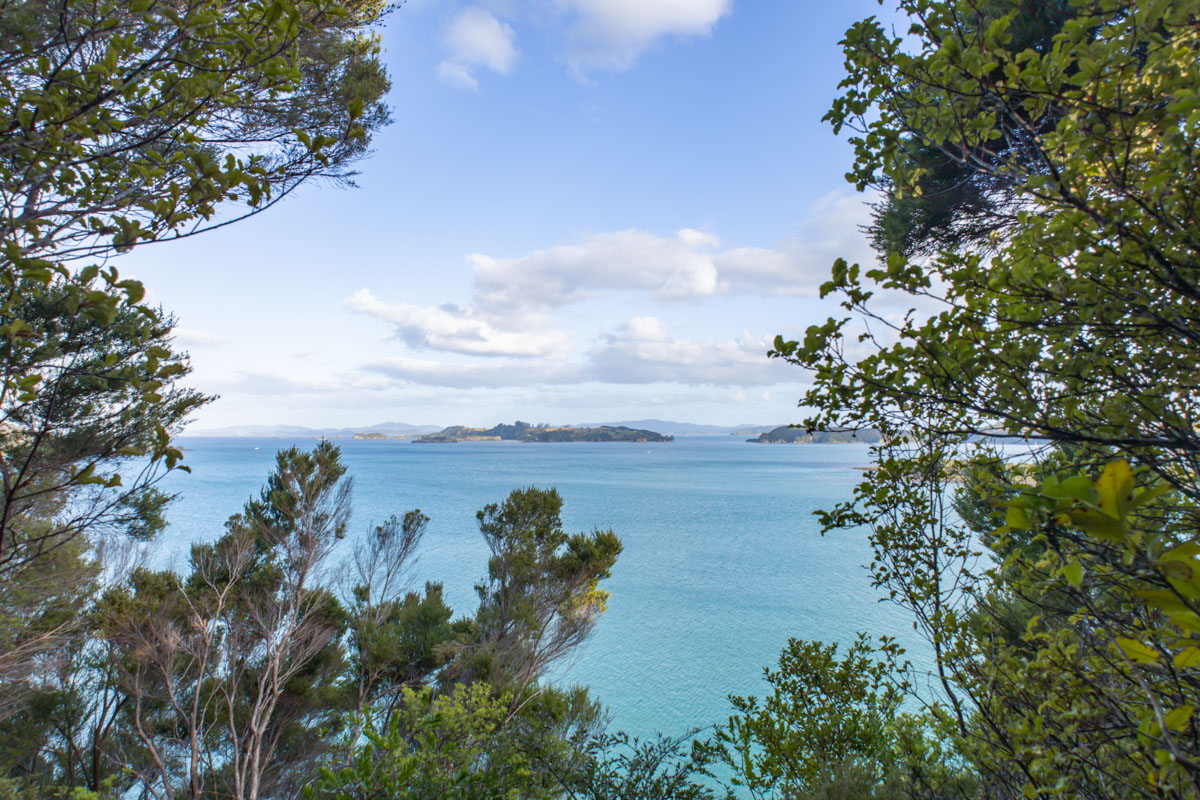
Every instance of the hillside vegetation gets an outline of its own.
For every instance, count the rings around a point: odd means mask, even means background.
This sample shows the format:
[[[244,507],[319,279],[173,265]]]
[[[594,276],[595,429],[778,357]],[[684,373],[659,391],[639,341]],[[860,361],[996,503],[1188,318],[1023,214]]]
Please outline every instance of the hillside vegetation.
[[[671,442],[674,437],[647,430],[634,429],[622,426],[568,427],[535,426],[518,421],[513,424],[500,424],[488,429],[452,426],[437,433],[423,435],[414,440],[418,443],[446,443],[468,441],[496,441],[500,440],[531,442]]]

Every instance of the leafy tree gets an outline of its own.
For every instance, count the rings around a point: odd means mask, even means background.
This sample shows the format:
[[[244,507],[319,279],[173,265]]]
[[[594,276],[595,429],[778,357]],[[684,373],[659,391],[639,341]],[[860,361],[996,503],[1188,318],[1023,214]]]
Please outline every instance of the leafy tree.
[[[403,689],[401,700],[382,731],[371,720],[363,732],[366,742],[350,741],[350,765],[338,770],[323,768],[320,779],[305,789],[304,796],[312,800],[471,800],[475,798],[514,796],[506,776],[514,770],[523,771],[521,764],[498,764],[497,734],[506,713],[508,699],[497,695],[484,683],[461,686],[435,696],[431,688]]]
[[[389,84],[378,56],[378,42],[365,28],[385,10],[376,0],[202,0],[181,5],[153,0],[0,0],[0,227],[0,432],[0,477],[4,481],[0,523],[0,574],[77,532],[117,527],[127,518],[142,517],[135,532],[148,533],[159,518],[161,499],[148,490],[153,481],[122,471],[127,459],[142,458],[170,470],[181,457],[169,438],[201,397],[173,388],[187,364],[169,345],[170,319],[144,302],[144,288],[106,263],[112,255],[167,238],[179,238],[259,212],[314,177],[346,181],[374,131],[388,121],[381,99]],[[16,530],[43,523],[51,530]]]
[[[67,293],[32,283],[24,287],[17,306],[32,325],[22,344],[0,339],[0,356],[14,369],[39,378],[35,388],[2,395],[4,423],[0,435],[0,703],[0,725],[25,734],[8,740],[35,755],[46,743],[51,719],[77,719],[94,733],[88,746],[76,740],[80,731],[72,727],[65,740],[73,743],[60,759],[66,771],[95,788],[107,767],[97,755],[97,741],[106,737],[113,721],[111,686],[90,683],[82,662],[89,658],[90,604],[104,583],[102,572],[118,573],[129,556],[127,543],[149,541],[165,525],[164,510],[171,498],[156,486],[179,455],[168,446],[168,435],[209,398],[178,384],[190,370],[186,356],[170,353],[171,316],[150,317],[123,307],[108,324],[74,312]],[[18,772],[42,774],[36,758],[0,759]],[[86,708],[95,702],[94,715],[64,713],[63,704]],[[158,463],[135,457],[156,449],[164,456]]]
[[[582,770],[562,781],[568,797],[580,800],[704,800],[734,796],[716,789],[708,756],[695,748],[689,753],[686,746],[696,732],[680,737],[670,737],[661,734],[650,740],[643,741],[623,733],[595,735],[588,743],[586,757]]]
[[[811,428],[879,429],[878,470],[867,474],[852,500],[823,516],[826,529],[867,527],[874,547],[873,576],[890,598],[908,607],[935,651],[937,692],[923,697],[928,716],[956,757],[976,771],[985,797],[1195,797],[1199,756],[1191,710],[1197,666],[1191,660],[1194,541],[1200,528],[1195,351],[1198,336],[1199,218],[1197,3],[1079,0],[1032,18],[1021,1],[901,0],[912,25],[902,38],[870,19],[852,27],[845,40],[848,75],[828,117],[836,129],[855,129],[852,182],[881,189],[886,200],[874,234],[881,264],[866,268],[838,261],[822,295],[838,294],[850,316],[810,327],[799,342],[776,338],[774,354],[812,371],[815,382],[804,398]],[[879,305],[880,289],[921,309],[899,318]],[[977,439],[1018,441],[1016,450]],[[866,332],[856,338],[854,318],[867,320]]]
[[[924,173],[904,154],[914,138],[951,153],[975,147],[999,151],[1013,143],[1009,130],[1032,132],[1021,145],[1028,158],[965,163],[987,178],[1003,181],[1020,200],[1020,224],[989,259],[969,248],[942,251],[925,262],[883,252],[884,266],[866,271],[839,261],[823,294],[839,293],[849,309],[870,319],[877,350],[855,362],[844,358],[847,319],[811,327],[802,341],[777,340],[775,354],[813,370],[818,383],[804,401],[818,411],[809,422],[816,427],[876,423],[890,433],[920,427],[960,435],[1038,436],[1099,451],[1115,448],[1146,464],[1191,497],[1196,489],[1178,475],[1196,474],[1195,379],[1188,356],[1196,342],[1194,282],[1197,220],[1192,197],[1197,176],[1195,131],[1189,105],[1196,69],[1190,3],[1079,3],[1048,51],[1011,51],[1011,29],[1019,7],[983,26],[975,4],[915,0],[900,5],[913,16],[914,52],[872,20],[858,24],[847,33],[847,92],[829,113],[835,127],[860,126],[852,178],[862,186],[885,180],[900,193]],[[909,294],[942,309],[931,316],[911,314],[898,324],[873,311],[872,285]],[[1039,133],[1047,107],[1057,110],[1054,127]]]
[[[0,582],[85,532],[95,541],[119,533],[144,542],[164,526],[163,511],[169,498],[154,488],[166,468],[174,467],[180,454],[168,445],[168,434],[178,431],[189,414],[210,399],[178,383],[191,369],[185,356],[171,352],[171,317],[122,307],[110,321],[100,321],[79,313],[66,290],[26,283],[13,305],[32,325],[20,341],[0,340],[0,356],[12,370],[32,378],[23,390],[0,392],[0,480],[4,489],[0,505]],[[133,458],[158,451],[162,458],[131,467]]]
[[[227,522],[227,533],[214,543],[193,545],[188,576],[136,569],[125,588],[107,593],[98,611],[106,638],[114,644],[115,667],[123,693],[129,697],[126,725],[135,736],[135,751],[128,756],[116,754],[113,760],[133,772],[140,791],[154,797],[201,796],[212,791],[241,800],[255,800],[297,790],[329,745],[322,739],[322,726],[333,721],[341,701],[338,685],[344,666],[341,638],[345,620],[341,606],[323,584],[325,563],[344,534],[349,514],[350,486],[336,448],[323,442],[308,454],[294,448],[278,453],[276,467],[261,494]]]
[[[555,489],[543,490],[532,488],[513,491],[502,504],[490,504],[477,513],[480,529],[492,554],[488,564],[488,581],[476,586],[481,604],[449,676],[456,681],[484,679],[512,691],[511,717],[527,699],[527,691],[548,667],[587,638],[604,609],[608,594],[598,586],[601,580],[608,577],[622,546],[613,531],[569,534],[563,531],[560,514],[563,501]]]
[[[373,713],[378,724],[385,725],[404,697],[403,690],[424,685],[449,658],[456,632],[451,622],[452,610],[443,602],[441,584],[426,583],[424,594],[407,590],[407,568],[424,534],[429,518],[417,510],[407,512],[402,520],[393,516],[356,547],[352,559],[354,567],[349,609],[350,649],[358,689],[357,708],[359,720]]]
[[[851,761],[863,767],[873,784],[884,778],[890,766],[891,728],[902,695],[888,683],[889,663],[875,658],[869,642],[861,637],[847,649],[844,659],[837,659],[838,646],[792,639],[781,653],[778,670],[764,670],[773,692],[761,701],[755,697],[731,697],[736,712],[700,750],[724,761],[735,772],[734,785],[744,787],[755,797],[806,797],[820,786],[828,768]]]
[[[992,174],[1008,161],[1036,170],[1034,150],[1027,148],[1028,141],[1052,128],[1059,112],[1052,104],[1044,108],[1035,128],[1016,127],[1006,130],[1007,139],[998,146],[973,147],[968,153],[960,141],[957,150],[906,132],[893,158],[907,162],[908,183],[900,185],[881,174],[878,185],[883,200],[876,204],[868,235],[879,253],[897,253],[906,257],[937,255],[940,250],[963,248],[990,250],[998,237],[1003,239],[1015,227],[1021,202],[1013,184]],[[1003,45],[1012,55],[1028,50],[1044,54],[1054,46],[1054,37],[1077,10],[1069,0],[1024,0],[1020,2],[983,0],[974,4],[970,13],[958,13],[955,23],[974,33],[1007,16],[1010,34]],[[989,165],[987,171],[976,168],[981,163]],[[916,84],[907,89],[920,91]]]

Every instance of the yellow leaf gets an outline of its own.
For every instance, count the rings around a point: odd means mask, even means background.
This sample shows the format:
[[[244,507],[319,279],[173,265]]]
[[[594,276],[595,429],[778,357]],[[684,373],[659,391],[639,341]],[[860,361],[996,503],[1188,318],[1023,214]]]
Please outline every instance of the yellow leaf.
[[[1153,663],[1158,661],[1159,655],[1157,651],[1143,643],[1137,640],[1123,637],[1118,637],[1115,642],[1117,648],[1135,663]]]
[[[1132,472],[1127,462],[1119,459],[1106,465],[1096,485],[1101,509],[1109,516],[1118,519],[1124,519],[1133,500],[1134,480]]]
[[[1189,647],[1182,650],[1175,655],[1173,661],[1175,667],[1180,669],[1200,667],[1200,648],[1194,647]]]

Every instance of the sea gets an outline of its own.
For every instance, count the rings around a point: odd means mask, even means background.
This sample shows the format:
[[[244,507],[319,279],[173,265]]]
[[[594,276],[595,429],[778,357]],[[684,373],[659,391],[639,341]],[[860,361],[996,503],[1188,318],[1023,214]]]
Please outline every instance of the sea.
[[[445,598],[459,616],[472,614],[478,601],[473,586],[486,576],[488,551],[477,529],[476,511],[521,487],[557,488],[564,500],[563,521],[567,531],[613,529],[625,547],[605,587],[611,594],[609,605],[589,641],[554,671],[556,681],[585,685],[609,710],[612,729],[643,737],[659,732],[673,736],[726,721],[732,709],[727,697],[764,694],[763,668],[773,666],[789,637],[848,644],[858,632],[894,636],[917,653],[923,649],[904,610],[881,600],[865,569],[871,551],[863,530],[822,534],[814,512],[847,500],[871,458],[866,444],[757,444],[736,436],[692,436],[661,443],[529,443],[500,441],[418,444],[408,440],[336,440],[353,481],[353,519],[339,559],[347,556],[351,543],[391,516],[418,508],[432,519],[410,576],[415,589],[428,580],[443,583]],[[158,564],[184,569],[189,543],[221,536],[224,521],[260,490],[281,447],[312,448],[313,440],[185,437],[179,440],[191,473],[171,473],[162,488],[178,495],[152,559]]]

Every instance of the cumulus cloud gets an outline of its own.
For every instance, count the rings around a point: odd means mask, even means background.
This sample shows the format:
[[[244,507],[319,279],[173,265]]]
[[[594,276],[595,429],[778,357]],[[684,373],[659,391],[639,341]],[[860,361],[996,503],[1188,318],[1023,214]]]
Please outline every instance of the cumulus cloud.
[[[494,313],[541,308],[556,308],[605,290],[643,290],[663,299],[679,299],[716,294],[720,289],[717,267],[712,250],[719,242],[716,237],[689,229],[680,230],[675,236],[661,236],[632,229],[623,231],[590,235],[575,244],[554,247],[511,258],[495,258],[481,254],[471,254],[467,260],[475,274],[476,304]]]
[[[482,8],[471,6],[459,13],[446,30],[445,41],[449,56],[439,64],[438,75],[445,82],[458,88],[477,89],[479,84],[473,70],[483,67],[500,74],[509,74],[518,59],[518,53],[515,43],[515,33],[512,27]]]
[[[820,200],[810,219],[797,236],[775,248],[736,247],[722,250],[719,236],[687,228],[667,236],[632,229],[586,236],[575,244],[552,247],[516,257],[498,258],[476,253],[466,259],[474,272],[476,305],[494,314],[508,311],[557,308],[607,290],[642,290],[664,300],[680,300],[721,294],[814,295],[821,284],[828,279],[832,263],[840,257],[869,264],[874,257],[859,228],[869,221],[870,208],[859,197],[836,193]]]
[[[420,306],[385,302],[365,288],[347,300],[348,307],[392,324],[395,337],[413,348],[475,356],[564,359],[571,350],[571,338],[557,327],[552,315],[568,305],[611,292],[638,292],[669,303],[723,295],[780,295],[815,296],[835,259],[842,256],[869,264],[873,256],[859,229],[869,218],[869,209],[860,198],[838,194],[822,199],[808,224],[792,239],[774,248],[741,247],[725,248],[716,234],[687,228],[668,236],[632,229],[584,236],[574,243],[547,248],[512,257],[495,257],[476,252],[465,259],[473,272],[473,295],[469,305]],[[626,345],[637,340],[643,354],[653,350],[648,328],[625,328]]]
[[[715,24],[732,10],[732,0],[560,0],[560,4],[575,16],[569,34],[570,40],[568,59],[573,70],[582,73],[595,69],[627,70],[645,50],[664,37],[702,36],[710,34]]]
[[[561,332],[538,326],[532,318],[526,326],[514,329],[501,329],[475,311],[450,304],[434,307],[424,307],[400,303],[393,304],[382,301],[366,288],[357,292],[346,301],[350,308],[394,325],[394,335],[411,347],[478,356],[505,356],[542,357],[560,355],[569,348],[569,338]]]

